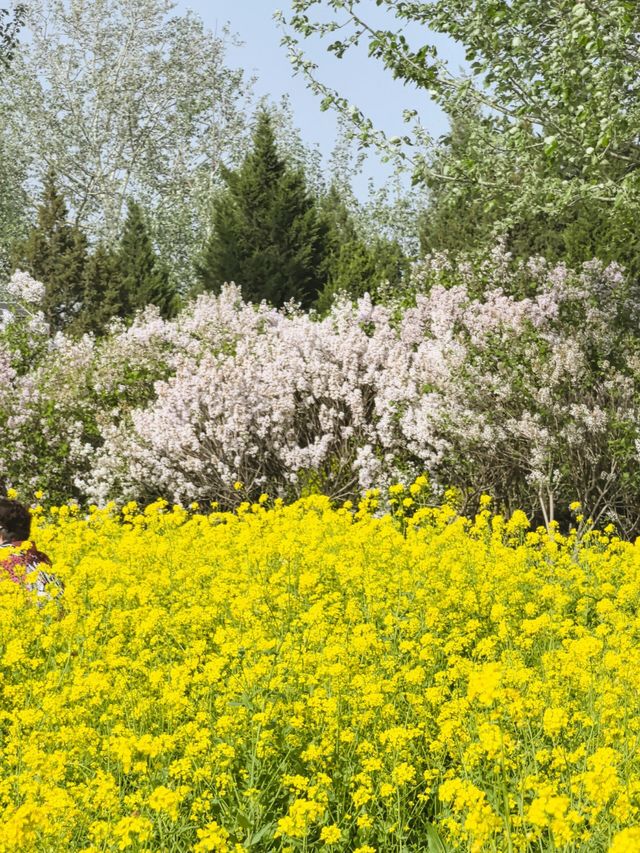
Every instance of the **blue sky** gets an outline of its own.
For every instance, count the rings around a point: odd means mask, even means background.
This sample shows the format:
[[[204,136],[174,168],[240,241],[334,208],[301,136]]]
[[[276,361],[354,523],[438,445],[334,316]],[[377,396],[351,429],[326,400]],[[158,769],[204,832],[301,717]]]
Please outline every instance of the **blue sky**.
[[[336,140],[336,119],[332,111],[321,112],[318,98],[308,91],[302,78],[294,77],[284,48],[280,46],[281,33],[272,16],[280,8],[286,17],[290,7],[286,0],[199,0],[177,0],[177,12],[192,8],[212,30],[221,30],[226,22],[245,44],[229,49],[229,64],[243,67],[248,75],[255,74],[257,78],[256,93],[277,100],[284,94],[289,95],[296,126],[307,144],[318,144],[324,155],[330,154]],[[402,134],[406,127],[402,120],[402,109],[413,108],[420,110],[422,122],[435,137],[444,133],[447,127],[446,121],[440,111],[425,95],[396,81],[374,60],[369,59],[364,50],[351,54],[339,61],[314,44],[309,44],[311,58],[319,64],[322,79],[356,104],[390,135]],[[378,183],[383,183],[388,168],[376,158],[370,157],[364,175],[357,189],[363,195],[369,175]],[[441,41],[437,44],[442,55],[451,60],[455,69],[462,63],[462,53]],[[370,7],[367,13],[377,26],[384,26],[385,14],[370,0],[366,0],[362,8]],[[420,32],[415,30],[410,34],[420,38]]]

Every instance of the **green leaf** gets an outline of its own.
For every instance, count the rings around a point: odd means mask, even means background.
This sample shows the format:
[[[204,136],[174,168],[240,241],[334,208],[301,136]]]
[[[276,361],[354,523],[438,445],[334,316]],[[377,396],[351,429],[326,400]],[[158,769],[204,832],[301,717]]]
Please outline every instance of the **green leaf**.
[[[432,824],[428,824],[426,829],[428,849],[429,853],[447,853],[447,848],[441,838],[434,826]]]
[[[247,816],[241,812],[236,813],[236,820],[238,824],[242,829],[247,830],[251,829],[252,823]]]
[[[267,824],[262,827],[252,835],[246,843],[249,847],[259,843],[268,836],[273,834],[274,828],[274,824]]]

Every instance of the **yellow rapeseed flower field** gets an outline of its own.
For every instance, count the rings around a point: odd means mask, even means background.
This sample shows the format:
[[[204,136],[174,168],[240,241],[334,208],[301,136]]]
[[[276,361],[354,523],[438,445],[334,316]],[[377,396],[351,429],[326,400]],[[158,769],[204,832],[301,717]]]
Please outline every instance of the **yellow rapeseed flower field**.
[[[429,851],[604,851],[627,853],[640,850],[640,547],[584,527],[563,537],[556,531],[530,531],[522,512],[506,520],[484,507],[475,519],[460,518],[452,505],[421,509],[419,486],[391,491],[396,512],[379,514],[374,493],[358,507],[335,508],[317,495],[287,506],[264,497],[231,513],[166,506],[92,509],[87,516],[71,505],[36,511],[35,540],[54,560],[54,572],[67,584],[63,598],[39,606],[33,596],[8,580],[0,580],[0,851],[197,851]]]

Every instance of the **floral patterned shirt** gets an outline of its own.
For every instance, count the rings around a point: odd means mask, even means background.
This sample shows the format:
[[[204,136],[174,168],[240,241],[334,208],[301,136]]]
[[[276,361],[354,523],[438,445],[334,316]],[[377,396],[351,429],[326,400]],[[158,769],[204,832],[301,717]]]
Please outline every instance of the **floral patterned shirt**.
[[[55,584],[62,592],[63,586],[60,580],[53,574],[40,567],[43,566],[51,566],[51,561],[47,555],[37,549],[33,542],[7,542],[0,545],[0,569],[4,570],[12,581],[23,586],[30,591],[35,591],[39,597],[51,597],[46,588],[48,584]],[[26,577],[37,569],[40,569],[35,580],[27,582]],[[3,558],[1,551],[4,548],[19,549]]]

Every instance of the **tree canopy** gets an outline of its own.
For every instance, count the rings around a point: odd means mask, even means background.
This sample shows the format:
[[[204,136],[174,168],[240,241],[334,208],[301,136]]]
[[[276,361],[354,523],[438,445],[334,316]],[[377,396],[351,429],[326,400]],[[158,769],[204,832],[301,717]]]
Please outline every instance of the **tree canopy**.
[[[285,40],[295,67],[307,76],[313,88],[323,96],[323,106],[335,106],[350,116],[364,142],[380,144],[406,164],[412,164],[415,180],[446,186],[449,197],[465,199],[470,192],[481,191],[483,208],[506,229],[534,216],[574,218],[581,207],[608,206],[623,226],[640,197],[640,98],[640,18],[635,0],[517,0],[434,0],[428,3],[393,0],[377,0],[376,5],[388,10],[391,26],[382,30],[367,21],[367,4],[356,0],[293,0],[291,17],[285,22]],[[476,115],[468,124],[464,158],[439,158],[436,143],[421,126],[417,109],[404,116],[412,125],[403,137],[387,138],[352,104],[320,81],[318,68],[304,53],[301,38],[325,37],[328,49],[339,57],[361,42],[398,79],[432,95],[453,120]],[[464,47],[469,72],[456,75],[440,57],[429,32],[445,35]],[[408,24],[417,24],[424,40],[412,44],[404,31]]]
[[[119,316],[127,317],[149,304],[155,305],[165,317],[172,316],[176,308],[176,294],[169,281],[165,265],[155,252],[142,208],[136,201],[128,200],[128,212],[119,246],[117,261],[117,276],[120,293]]]
[[[15,253],[15,266],[25,270],[44,285],[45,289],[42,306],[47,320],[56,331],[72,326],[82,307],[83,297],[82,279],[87,255],[87,240],[81,229],[68,221],[68,209],[64,198],[57,185],[57,175],[50,168],[45,177],[42,198],[37,213],[37,221],[24,242],[17,246]]]
[[[127,214],[127,199],[134,195],[148,212],[153,237],[171,267],[174,280],[181,283],[190,276],[194,248],[199,244],[222,163],[234,164],[245,136],[245,100],[249,86],[242,72],[226,65],[227,31],[214,36],[194,13],[176,14],[171,0],[93,0],[89,4],[62,0],[30,0],[25,16],[26,38],[7,73],[7,85],[0,90],[0,112],[11,136],[28,155],[31,184],[38,186],[43,164],[54,167],[73,222],[83,228],[91,239],[115,243]]]

